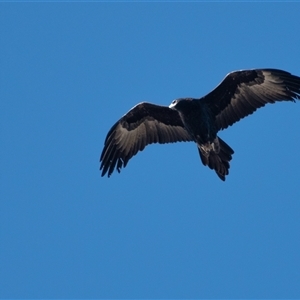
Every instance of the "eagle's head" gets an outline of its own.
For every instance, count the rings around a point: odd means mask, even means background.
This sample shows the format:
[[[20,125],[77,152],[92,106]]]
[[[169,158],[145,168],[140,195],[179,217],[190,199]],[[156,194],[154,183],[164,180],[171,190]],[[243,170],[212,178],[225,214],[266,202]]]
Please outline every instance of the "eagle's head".
[[[194,98],[181,98],[173,100],[169,106],[169,108],[179,111],[185,110],[183,109],[187,107],[188,107],[193,99]]]

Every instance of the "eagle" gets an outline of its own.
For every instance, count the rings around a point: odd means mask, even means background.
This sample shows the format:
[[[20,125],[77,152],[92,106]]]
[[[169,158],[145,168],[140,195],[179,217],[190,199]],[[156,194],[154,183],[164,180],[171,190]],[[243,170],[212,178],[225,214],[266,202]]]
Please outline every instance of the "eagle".
[[[215,171],[219,178],[224,181],[229,172],[230,164],[234,150],[217,135],[219,131],[225,129],[267,104],[279,101],[291,101],[300,100],[300,77],[279,69],[252,69],[235,71],[228,73],[218,86],[202,98],[181,98],[173,100],[169,106],[162,106],[146,102],[142,102],[133,107],[112,126],[106,137],[100,160],[101,177],[107,174],[109,178],[115,169],[120,173],[122,167],[126,167],[130,159],[149,144],[156,143],[192,142],[196,143],[201,160],[204,165]]]

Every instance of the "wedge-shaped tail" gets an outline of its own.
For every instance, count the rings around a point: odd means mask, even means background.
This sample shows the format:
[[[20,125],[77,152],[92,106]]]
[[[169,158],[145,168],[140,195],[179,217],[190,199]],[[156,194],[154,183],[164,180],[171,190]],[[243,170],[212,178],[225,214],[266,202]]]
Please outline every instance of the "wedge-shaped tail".
[[[207,143],[203,145],[198,145],[198,149],[202,163],[215,171],[221,180],[225,181],[225,176],[229,174],[230,163],[229,163],[232,158],[234,152],[232,148],[224,142],[221,138],[217,137],[212,143]]]

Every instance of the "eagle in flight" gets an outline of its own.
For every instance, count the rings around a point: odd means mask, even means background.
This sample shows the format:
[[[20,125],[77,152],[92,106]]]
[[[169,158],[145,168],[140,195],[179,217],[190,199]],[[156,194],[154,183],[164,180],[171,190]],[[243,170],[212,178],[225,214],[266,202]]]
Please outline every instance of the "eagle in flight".
[[[136,105],[118,120],[109,131],[106,137],[103,150],[100,158],[102,175],[108,174],[108,178],[116,168],[118,173],[138,151],[142,151],[147,145],[154,143],[194,142],[197,146],[202,163],[215,171],[219,178],[224,181],[229,172],[230,161],[234,152],[217,134],[220,130],[225,129],[241,119],[251,114],[257,109],[268,103],[274,103],[278,101],[291,101],[300,100],[300,78],[285,71],[276,69],[253,69],[230,72],[215,89],[202,98],[180,98],[173,101],[169,107],[143,102]]]

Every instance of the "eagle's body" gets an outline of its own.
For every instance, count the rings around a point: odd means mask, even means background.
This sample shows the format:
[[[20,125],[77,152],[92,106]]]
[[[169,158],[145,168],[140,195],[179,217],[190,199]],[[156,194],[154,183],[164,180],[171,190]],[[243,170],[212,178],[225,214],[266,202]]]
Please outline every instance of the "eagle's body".
[[[177,111],[185,128],[193,140],[197,145],[201,160],[204,165],[208,165],[212,169],[214,169],[219,177],[223,180],[228,173],[229,166],[229,162],[231,159],[234,152],[226,143],[217,136],[218,131],[215,122],[215,118],[211,111],[205,103],[204,101],[190,98],[174,100],[169,107]]]
[[[228,145],[217,136],[218,131],[226,128],[268,103],[273,103],[277,101],[293,101],[300,98],[300,78],[282,70],[270,69],[254,69],[229,73],[219,85],[211,92],[200,99],[184,98],[174,100],[169,107],[156,105],[144,102],[135,106],[116,123],[107,134],[103,151],[100,158],[101,163],[102,177],[106,174],[111,175],[115,168],[120,172],[122,166],[126,166],[130,158],[144,149],[146,145],[153,143],[169,143],[183,141],[194,141],[197,145],[202,163],[212,168],[223,181],[228,174],[229,164],[234,152]]]

